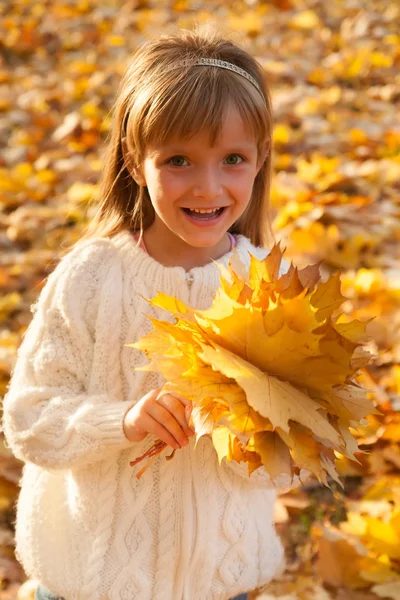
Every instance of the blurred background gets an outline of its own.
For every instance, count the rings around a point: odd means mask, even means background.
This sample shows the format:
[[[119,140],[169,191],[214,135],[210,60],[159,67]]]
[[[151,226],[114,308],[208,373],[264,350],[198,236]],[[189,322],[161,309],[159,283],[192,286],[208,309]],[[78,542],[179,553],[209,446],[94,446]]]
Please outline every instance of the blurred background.
[[[320,260],[323,273],[342,272],[343,311],[350,319],[370,320],[368,349],[375,355],[371,365],[360,374],[360,382],[369,389],[381,413],[370,417],[367,426],[359,432],[359,464],[338,459],[338,467],[345,489],[333,484],[331,490],[309,482],[306,487],[281,496],[276,509],[277,527],[286,547],[288,566],[280,580],[254,593],[254,598],[294,600],[400,600],[400,67],[400,5],[398,0],[235,0],[225,1],[163,0],[1,0],[0,13],[0,398],[4,395],[21,339],[32,317],[30,309],[63,250],[77,241],[94,208],[88,204],[96,195],[117,86],[134,50],[150,36],[211,23],[234,35],[263,65],[274,107],[274,171],[271,199],[276,237],[286,249],[286,257],[300,267]],[[31,600],[36,582],[28,582],[14,557],[13,526],[21,463],[12,457],[0,439],[0,600]]]

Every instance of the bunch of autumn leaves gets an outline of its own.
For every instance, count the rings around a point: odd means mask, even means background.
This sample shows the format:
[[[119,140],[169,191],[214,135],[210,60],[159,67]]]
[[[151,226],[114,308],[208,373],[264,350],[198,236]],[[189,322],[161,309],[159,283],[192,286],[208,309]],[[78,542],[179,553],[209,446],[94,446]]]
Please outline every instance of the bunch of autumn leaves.
[[[304,469],[314,474],[321,483],[329,485],[328,476],[339,482],[334,462],[341,455],[357,461],[353,453],[359,449],[351,431],[361,424],[365,416],[375,411],[365,389],[358,385],[355,378],[358,371],[368,363],[370,355],[360,345],[366,341],[365,332],[366,323],[355,320],[349,322],[337,311],[345,299],[340,292],[340,273],[330,276],[326,282],[322,282],[318,263],[300,270],[291,265],[287,273],[280,275],[282,252],[276,244],[267,257],[261,261],[250,255],[250,265],[247,270],[236,252],[226,268],[221,266],[221,285],[209,310],[194,310],[175,298],[159,293],[150,303],[167,311],[176,318],[174,323],[151,318],[154,329],[132,346],[145,352],[151,363],[141,369],[160,371],[167,382],[162,390],[183,395],[193,402],[192,420],[196,433],[196,443],[204,435],[210,435],[221,463],[222,459],[248,463],[249,474],[264,466],[273,482],[284,474],[291,480]],[[146,458],[153,459],[167,446],[159,440],[146,454],[131,463],[135,464]]]

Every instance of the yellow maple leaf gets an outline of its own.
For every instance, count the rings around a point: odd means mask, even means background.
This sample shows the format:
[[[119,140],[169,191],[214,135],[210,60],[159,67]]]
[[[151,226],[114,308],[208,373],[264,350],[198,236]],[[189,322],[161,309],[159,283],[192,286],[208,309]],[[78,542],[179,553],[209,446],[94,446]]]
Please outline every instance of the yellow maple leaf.
[[[153,330],[132,346],[145,352],[151,362],[140,369],[160,371],[166,379],[165,390],[185,396],[193,403],[192,421],[198,438],[210,434],[220,460],[247,462],[250,473],[260,467],[266,468],[272,481],[283,473],[292,477],[304,469],[311,471],[324,485],[329,485],[329,477],[340,482],[334,465],[339,455],[356,462],[357,442],[353,435],[366,416],[376,411],[364,388],[360,387],[355,379],[358,369],[365,365],[369,357],[360,345],[365,339],[365,322],[344,320],[338,312],[345,298],[341,292],[339,272],[321,283],[319,265],[311,265],[299,270],[292,264],[285,274],[281,274],[283,251],[276,244],[265,259],[259,260],[252,255],[247,269],[235,251],[227,268],[221,266],[221,284],[209,310],[197,310],[172,297],[160,293],[149,303],[165,310],[176,319],[174,323],[152,318]]]
[[[275,432],[262,431],[254,434],[253,438],[249,441],[249,447],[253,449],[260,457],[262,463],[268,472],[272,480],[282,474],[286,474],[292,476],[291,458],[288,446],[286,446],[282,438]]]
[[[199,355],[202,360],[228,377],[235,380],[245,393],[248,404],[260,414],[270,420],[274,428],[278,427],[288,432],[290,419],[298,422],[306,420],[316,435],[340,445],[339,433],[334,429],[319,411],[320,406],[299,390],[295,388],[288,383],[268,375],[232,353],[218,346],[213,347],[203,345],[203,353]]]
[[[365,518],[367,528],[365,534],[369,547],[377,553],[387,555],[389,558],[399,560],[400,558],[400,509],[396,509],[392,514],[389,521],[385,522],[381,519],[370,517],[369,516]]]

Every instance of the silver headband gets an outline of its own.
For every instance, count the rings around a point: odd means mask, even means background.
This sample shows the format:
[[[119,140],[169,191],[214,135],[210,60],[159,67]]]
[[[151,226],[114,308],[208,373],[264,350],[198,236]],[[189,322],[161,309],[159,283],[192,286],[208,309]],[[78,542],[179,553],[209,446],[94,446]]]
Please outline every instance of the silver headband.
[[[245,70],[232,63],[217,59],[209,58],[200,58],[195,61],[188,59],[183,60],[172,64],[172,65],[166,69],[170,70],[182,67],[203,66],[213,66],[223,68],[231,71],[237,73],[252,83],[260,93],[263,97],[263,94],[261,88],[255,78],[252,76]]]
[[[183,67],[204,66],[213,66],[229,70],[238,74],[250,81],[263,97],[264,99],[264,95],[261,88],[255,78],[252,76],[245,70],[232,63],[218,59],[208,58],[200,58],[193,62],[191,59],[185,59],[174,63],[165,69],[167,71]],[[126,123],[130,112],[127,112],[123,120],[122,131],[125,132]]]

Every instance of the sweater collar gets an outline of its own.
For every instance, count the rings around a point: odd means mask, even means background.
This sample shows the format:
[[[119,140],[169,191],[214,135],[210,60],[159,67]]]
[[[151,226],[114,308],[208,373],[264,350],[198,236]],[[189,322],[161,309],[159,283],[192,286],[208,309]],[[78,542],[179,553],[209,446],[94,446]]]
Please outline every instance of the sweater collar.
[[[132,235],[128,230],[124,230],[113,237],[112,240],[115,245],[120,248],[124,256],[129,262],[131,268],[134,267],[138,273],[142,274],[145,278],[150,277],[153,279],[166,278],[176,278],[185,280],[189,272],[194,279],[208,277],[217,271],[216,263],[226,266],[233,255],[234,249],[225,254],[215,261],[211,261],[203,266],[193,268],[189,271],[185,271],[183,267],[178,266],[172,267],[163,265],[157,261],[138,246]],[[245,236],[241,235],[236,236],[237,242],[236,249],[242,259],[247,263],[248,256],[248,252],[253,252],[255,248]]]

